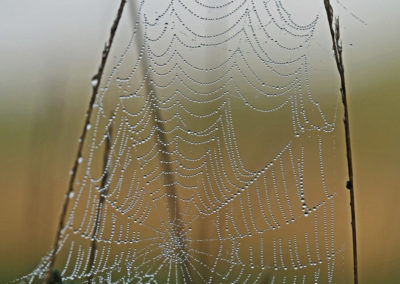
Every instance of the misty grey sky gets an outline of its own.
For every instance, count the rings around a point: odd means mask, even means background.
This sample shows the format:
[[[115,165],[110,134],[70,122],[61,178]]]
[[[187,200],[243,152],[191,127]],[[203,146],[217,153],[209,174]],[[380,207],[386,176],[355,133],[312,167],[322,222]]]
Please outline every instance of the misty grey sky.
[[[89,79],[95,70],[115,12],[117,1],[84,0],[43,0],[33,1],[23,0],[19,1],[3,0],[0,3],[0,93],[1,100],[14,101],[24,97],[40,96],[42,86],[49,80],[62,80],[65,74],[69,72],[69,79],[73,82],[81,82]],[[399,1],[395,0],[376,1],[354,0],[332,0],[336,12],[341,18],[343,39],[345,52],[345,61],[351,71],[354,65],[365,77],[368,69],[374,66],[379,70],[378,75],[386,68],[395,68],[394,64],[399,58],[398,52],[400,45],[397,28],[400,23],[399,17],[395,17],[400,7]],[[303,0],[295,2],[299,9],[304,9],[305,14],[310,8],[318,13],[322,6],[322,0]],[[366,25],[357,20],[353,13],[367,23]],[[12,104],[16,108],[24,106]],[[290,0],[286,0],[290,4],[295,3]]]
[[[90,94],[90,79],[97,69],[104,43],[107,39],[110,27],[119,1],[95,0],[39,0],[35,1],[25,0],[1,0],[0,8],[0,111],[14,113],[32,109],[33,102],[48,93],[50,81],[55,89],[59,87],[66,88],[66,93],[73,95],[84,93]],[[394,0],[376,1],[354,0],[332,0],[335,11],[340,17],[346,69],[350,78],[349,82],[356,85],[363,84],[367,77],[370,84],[384,84],[387,80],[394,82],[393,71],[400,68],[398,51],[400,46],[400,38],[398,34],[400,1]],[[326,21],[322,0],[285,0],[284,3],[293,7],[299,16],[321,14],[320,21]],[[356,16],[368,23],[364,25]]]

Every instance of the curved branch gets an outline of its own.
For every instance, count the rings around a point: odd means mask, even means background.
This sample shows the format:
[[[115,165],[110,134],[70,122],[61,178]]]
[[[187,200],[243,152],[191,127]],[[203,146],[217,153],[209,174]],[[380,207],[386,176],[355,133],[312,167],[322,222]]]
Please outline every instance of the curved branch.
[[[110,35],[108,41],[103,49],[101,62],[97,73],[92,78],[92,93],[87,112],[86,113],[86,119],[80,138],[76,158],[72,169],[68,187],[65,198],[61,214],[59,219],[58,228],[55,241],[53,247],[47,272],[47,283],[51,284],[51,273],[53,269],[59,247],[61,233],[65,225],[65,221],[70,200],[70,196],[73,194],[75,181],[80,159],[82,157],[83,147],[87,134],[90,129],[90,121],[93,110],[93,106],[96,99],[100,84],[100,83],[113,41],[127,0],[121,0],[117,14],[110,31]]]

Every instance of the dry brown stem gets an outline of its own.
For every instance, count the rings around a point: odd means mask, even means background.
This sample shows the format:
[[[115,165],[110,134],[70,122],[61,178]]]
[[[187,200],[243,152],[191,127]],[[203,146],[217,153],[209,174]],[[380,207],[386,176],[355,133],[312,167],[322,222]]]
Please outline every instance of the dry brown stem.
[[[117,14],[110,31],[110,35],[108,41],[103,49],[101,62],[97,72],[92,79],[92,93],[87,112],[86,113],[86,119],[79,141],[78,149],[74,164],[72,169],[68,187],[58,225],[58,228],[55,241],[53,247],[47,272],[47,283],[50,283],[51,272],[53,269],[59,247],[61,233],[64,228],[68,207],[71,199],[70,197],[74,190],[74,185],[79,164],[80,159],[82,156],[84,143],[89,129],[90,121],[93,110],[93,106],[96,99],[100,83],[112,44],[126,3],[126,0],[121,0]]]
[[[356,224],[355,205],[354,184],[353,169],[351,145],[349,115],[345,80],[344,67],[342,53],[342,47],[340,37],[339,17],[334,19],[333,10],[329,0],[324,0],[325,7],[329,24],[330,32],[332,40],[334,54],[335,60],[340,77],[341,86],[340,89],[344,111],[344,122],[346,146],[346,151],[348,171],[348,179],[346,186],[350,193],[351,220],[353,251],[354,284],[358,284],[358,269],[357,246]]]

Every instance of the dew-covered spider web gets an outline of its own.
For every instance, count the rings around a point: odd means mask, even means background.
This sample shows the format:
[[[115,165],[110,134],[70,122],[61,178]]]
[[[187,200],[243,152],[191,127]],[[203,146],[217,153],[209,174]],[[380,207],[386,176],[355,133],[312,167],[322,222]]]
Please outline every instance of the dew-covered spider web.
[[[55,265],[64,281],[108,283],[344,283],[347,257],[344,244],[348,237],[349,227],[346,210],[341,174],[336,172],[339,153],[335,128],[338,94],[328,29],[320,14],[324,12],[323,1],[243,0],[147,0],[129,2],[124,12],[94,106],[83,156],[79,158],[79,166],[73,192],[65,197],[71,200],[57,252],[50,251],[33,271],[18,280],[29,282],[45,279],[51,254],[56,253]]]

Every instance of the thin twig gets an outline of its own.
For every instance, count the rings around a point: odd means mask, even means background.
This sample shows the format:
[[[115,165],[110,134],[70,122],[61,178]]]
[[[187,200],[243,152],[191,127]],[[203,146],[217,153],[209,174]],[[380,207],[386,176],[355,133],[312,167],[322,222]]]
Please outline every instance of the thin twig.
[[[183,230],[182,217],[179,205],[176,184],[173,175],[174,172],[171,166],[172,164],[170,157],[171,152],[168,147],[168,142],[164,125],[161,121],[162,116],[158,104],[156,92],[151,82],[151,75],[148,63],[147,53],[145,49],[143,52],[142,67],[143,72],[147,72],[147,74],[143,74],[145,82],[144,86],[147,94],[148,94],[147,101],[150,105],[151,114],[151,118],[154,122],[157,130],[156,133],[158,137],[155,142],[159,148],[160,158],[160,165],[164,174],[164,187],[166,187],[167,205],[169,217],[170,228],[175,239],[180,239],[184,232]],[[136,47],[139,52],[144,44],[141,41],[144,37],[139,20],[135,18],[139,16],[135,0],[133,0],[131,11],[134,22],[137,22],[137,34]],[[185,266],[188,275],[184,274],[183,277],[185,283],[190,283],[194,281],[190,274],[190,265],[184,261],[183,264]],[[184,255],[187,255],[187,250],[183,239],[182,241],[181,248]]]
[[[346,144],[346,148],[348,171],[348,177],[349,179],[346,184],[346,187],[350,192],[351,219],[352,231],[353,253],[354,283],[358,284],[358,272],[357,249],[356,224],[355,207],[354,185],[353,170],[350,134],[349,117],[345,79],[342,52],[342,47],[340,37],[339,18],[335,18],[335,23],[333,23],[333,10],[329,0],[324,0],[325,7],[329,24],[330,32],[332,40],[335,59],[338,71],[340,75],[341,87],[340,89],[344,108],[344,123]]]
[[[92,79],[92,94],[86,115],[86,120],[79,141],[78,149],[75,161],[72,169],[68,187],[59,221],[56,237],[51,255],[47,273],[47,283],[50,283],[50,273],[53,269],[59,247],[59,243],[62,231],[65,225],[65,220],[70,200],[70,197],[74,190],[74,185],[79,164],[79,162],[82,156],[83,148],[87,133],[90,128],[90,120],[93,110],[93,106],[96,99],[100,83],[112,44],[126,3],[126,0],[121,0],[119,8],[115,19],[111,28],[109,39],[104,48],[100,65],[97,72]]]
[[[107,166],[109,159],[111,147],[111,141],[112,129],[111,126],[108,135],[105,142],[105,147],[103,159],[103,164],[104,174],[102,178],[101,183],[98,206],[97,207],[97,211],[95,219],[95,226],[92,233],[91,238],[91,247],[89,260],[88,265],[88,283],[91,284],[93,280],[93,276],[92,271],[96,254],[97,246],[97,237],[102,215],[104,202],[108,192],[110,186],[107,186],[108,178],[108,170]]]

